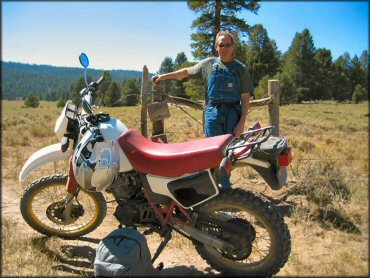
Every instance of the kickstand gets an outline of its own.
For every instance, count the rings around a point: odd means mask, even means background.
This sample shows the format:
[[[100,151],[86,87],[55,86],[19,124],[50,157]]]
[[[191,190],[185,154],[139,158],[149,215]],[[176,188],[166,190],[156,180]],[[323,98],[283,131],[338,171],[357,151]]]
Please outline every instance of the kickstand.
[[[156,260],[167,244],[168,242],[172,237],[172,229],[171,231],[170,229],[166,231],[165,237],[163,241],[160,244],[156,252],[151,261],[152,263],[153,264],[155,260]],[[161,263],[162,267],[163,269],[163,263]]]

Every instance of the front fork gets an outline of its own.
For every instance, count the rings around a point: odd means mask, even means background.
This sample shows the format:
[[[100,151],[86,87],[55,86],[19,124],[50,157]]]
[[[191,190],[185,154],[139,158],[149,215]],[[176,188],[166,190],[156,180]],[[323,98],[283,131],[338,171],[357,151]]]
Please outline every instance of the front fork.
[[[75,178],[74,171],[73,173],[72,158],[73,157],[72,155],[69,161],[69,174],[66,186],[66,191],[69,193],[73,194],[77,193],[79,186],[79,185]]]
[[[66,223],[70,223],[73,222],[71,215],[72,206],[73,202],[72,201],[74,197],[78,194],[79,189],[79,185],[76,180],[75,177],[73,170],[72,161],[72,156],[69,161],[69,174],[68,179],[66,185],[67,196],[65,197],[65,201],[64,218]]]

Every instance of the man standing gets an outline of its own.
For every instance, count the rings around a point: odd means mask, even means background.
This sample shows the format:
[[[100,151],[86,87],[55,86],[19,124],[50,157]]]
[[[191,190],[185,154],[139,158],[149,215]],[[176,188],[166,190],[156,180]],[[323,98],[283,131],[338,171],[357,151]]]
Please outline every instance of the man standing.
[[[234,36],[230,33],[225,31],[221,31],[217,34],[215,47],[220,57],[211,57],[204,60],[192,67],[186,68],[173,72],[154,76],[152,80],[155,83],[166,79],[191,77],[202,78],[207,82],[207,88],[205,112],[205,132],[207,137],[215,136],[225,134],[232,134],[237,137],[243,133],[245,122],[248,112],[250,96],[253,96],[253,87],[250,75],[245,65],[234,59]]]

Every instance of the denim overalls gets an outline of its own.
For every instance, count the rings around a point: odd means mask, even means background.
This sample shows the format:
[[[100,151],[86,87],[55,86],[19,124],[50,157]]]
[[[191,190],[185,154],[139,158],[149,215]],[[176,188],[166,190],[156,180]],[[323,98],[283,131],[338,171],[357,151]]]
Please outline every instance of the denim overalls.
[[[235,128],[240,118],[240,107],[241,91],[240,80],[237,73],[231,69],[219,67],[218,62],[219,58],[215,57],[211,75],[208,82],[207,99],[206,98],[207,103],[205,107],[205,129],[206,137],[209,137],[226,134],[233,134]]]

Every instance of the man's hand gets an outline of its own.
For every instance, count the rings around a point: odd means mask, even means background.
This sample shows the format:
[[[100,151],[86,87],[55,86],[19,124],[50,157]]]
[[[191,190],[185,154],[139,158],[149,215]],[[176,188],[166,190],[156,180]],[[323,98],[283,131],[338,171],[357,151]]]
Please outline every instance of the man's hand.
[[[245,122],[247,117],[249,106],[250,97],[250,93],[248,92],[244,93],[243,92],[241,99],[241,116],[239,121],[234,130],[234,135],[235,137],[239,137],[244,131]]]
[[[156,75],[152,77],[152,81],[155,85],[156,84],[159,82],[164,80],[163,75]]]
[[[234,130],[234,135],[235,137],[239,137],[244,131],[244,121],[239,121]]]

